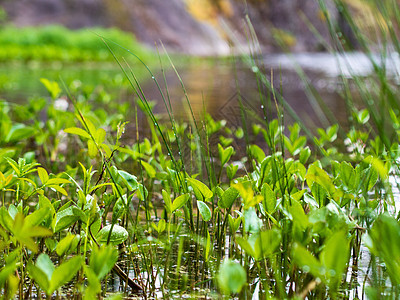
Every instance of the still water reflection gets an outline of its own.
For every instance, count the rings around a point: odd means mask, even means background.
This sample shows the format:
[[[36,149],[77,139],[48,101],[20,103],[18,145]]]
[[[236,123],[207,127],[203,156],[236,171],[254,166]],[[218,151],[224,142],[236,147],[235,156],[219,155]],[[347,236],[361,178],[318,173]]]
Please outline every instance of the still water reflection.
[[[220,60],[197,60],[193,62],[187,62],[183,64],[178,64],[177,69],[183,81],[195,116],[199,116],[205,110],[215,117],[226,119],[235,126],[240,119],[239,98],[248,110],[256,112],[257,115],[262,116],[262,103],[260,99],[260,92],[267,98],[265,107],[272,102],[274,107],[273,98],[264,86],[260,85],[250,67],[243,63],[234,62],[228,59]],[[319,117],[318,106],[310,100],[314,97],[320,97],[340,122],[345,122],[346,118],[344,103],[339,94],[339,76],[342,69],[336,57],[326,53],[312,54],[297,54],[292,58],[285,55],[267,55],[262,60],[264,66],[263,73],[269,81],[272,72],[274,79],[274,86],[282,90],[283,97],[293,109],[302,121],[310,126],[323,125],[323,121]],[[60,80],[60,76],[67,83],[77,79],[84,85],[104,85],[106,89],[110,88],[120,90],[128,89],[127,85],[122,84],[122,73],[115,64],[104,65],[64,66],[58,65],[46,67],[34,65],[30,67],[9,65],[0,67],[0,97],[10,101],[22,103],[29,97],[38,96],[48,96],[45,90],[38,80],[43,77],[53,80]],[[175,116],[183,119],[188,118],[188,107],[181,84],[173,70],[168,68],[165,74],[169,95]],[[166,110],[159,92],[150,75],[146,75],[144,68],[134,66],[134,72],[140,73],[141,83],[147,99],[156,101],[155,113],[165,114]],[[342,62],[351,62],[351,69],[363,73],[371,72],[368,62],[362,54],[353,54]],[[303,69],[314,89],[307,91],[305,82],[301,80],[296,72],[297,62],[299,67]],[[120,92],[114,101],[133,101],[134,97],[130,92],[124,93]],[[156,66],[152,68],[165,94],[167,92],[161,72],[157,72],[160,67]],[[290,115],[285,116],[290,123]]]

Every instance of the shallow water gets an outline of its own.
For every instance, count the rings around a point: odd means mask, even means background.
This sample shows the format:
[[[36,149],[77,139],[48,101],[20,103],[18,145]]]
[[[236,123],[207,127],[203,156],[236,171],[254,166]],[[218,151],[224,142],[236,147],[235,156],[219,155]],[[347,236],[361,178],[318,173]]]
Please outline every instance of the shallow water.
[[[228,125],[237,126],[240,121],[239,99],[241,99],[245,108],[256,115],[262,116],[261,103],[259,89],[256,78],[250,67],[241,62],[236,62],[226,59],[217,60],[203,59],[177,64],[177,68],[185,86],[190,103],[195,116],[199,116],[205,111],[211,113],[215,118],[228,120]],[[68,85],[75,81],[78,84],[91,86],[102,85],[108,90],[124,90],[129,87],[123,83],[123,74],[116,64],[68,65],[55,64],[44,66],[31,63],[26,66],[22,65],[0,65],[0,97],[13,102],[24,103],[28,97],[43,96],[48,97],[47,92],[40,82],[40,77],[58,81],[62,79]],[[283,95],[285,99],[302,120],[311,126],[315,124],[322,125],[309,94],[305,91],[304,84],[298,77],[293,64],[286,55],[268,55],[263,58],[265,76],[269,79],[273,73],[275,87],[282,86]],[[344,104],[337,92],[338,78],[332,75],[334,57],[329,54],[307,54],[298,54],[294,57],[304,69],[309,77],[311,83],[332,112],[344,121]],[[187,119],[189,114],[187,102],[180,82],[172,68],[167,68],[165,74],[169,96],[175,116]],[[143,67],[134,65],[133,72],[140,75],[140,79],[146,98],[157,102],[155,112],[165,115],[167,111],[156,85]],[[167,95],[162,73],[157,65],[152,69],[166,97]],[[133,93],[129,92],[116,97],[116,101],[133,101]],[[264,103],[266,107],[272,104],[271,117],[275,116],[273,97]],[[272,97],[265,87],[260,88],[265,97]],[[318,60],[318,64],[313,64],[314,60]]]

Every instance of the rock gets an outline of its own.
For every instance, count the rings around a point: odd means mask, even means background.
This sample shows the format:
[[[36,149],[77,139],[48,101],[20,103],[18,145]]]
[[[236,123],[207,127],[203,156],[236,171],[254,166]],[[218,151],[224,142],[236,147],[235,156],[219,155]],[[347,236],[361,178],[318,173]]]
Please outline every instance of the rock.
[[[0,0],[0,5],[8,12],[9,20],[18,26],[37,25],[58,23],[73,29],[85,27],[100,26],[108,27],[115,26],[127,31],[132,31],[140,41],[153,46],[161,41],[169,51],[173,51],[197,55],[225,55],[231,52],[231,44],[236,51],[244,51],[239,49],[248,49],[246,34],[248,30],[245,20],[247,14],[254,28],[263,51],[268,52],[278,51],[279,47],[273,37],[278,37],[293,51],[317,51],[322,49],[322,45],[306,25],[301,15],[308,19],[324,38],[329,39],[329,33],[322,19],[317,1],[303,0],[272,0],[264,1],[248,0],[246,5],[240,0],[84,0]]]

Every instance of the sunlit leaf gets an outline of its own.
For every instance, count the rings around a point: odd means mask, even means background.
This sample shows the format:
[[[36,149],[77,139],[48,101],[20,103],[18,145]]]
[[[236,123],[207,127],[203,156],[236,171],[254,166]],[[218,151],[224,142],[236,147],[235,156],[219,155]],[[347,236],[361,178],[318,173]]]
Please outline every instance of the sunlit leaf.
[[[202,201],[198,200],[197,203],[198,208],[201,215],[204,221],[209,221],[211,219],[212,215],[211,211],[207,204]]]

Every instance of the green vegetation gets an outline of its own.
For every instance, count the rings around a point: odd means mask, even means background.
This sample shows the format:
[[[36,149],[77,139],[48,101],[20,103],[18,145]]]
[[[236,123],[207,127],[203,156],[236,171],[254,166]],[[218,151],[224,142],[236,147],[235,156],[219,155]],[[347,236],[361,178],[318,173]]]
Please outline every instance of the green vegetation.
[[[169,113],[166,120],[153,113],[152,105],[143,94],[134,72],[117,59],[119,65],[135,95],[134,105],[114,103],[105,92],[92,94],[48,79],[40,79],[49,93],[49,98],[34,98],[21,105],[0,101],[0,261],[0,292],[5,298],[38,296],[93,299],[99,296],[123,298],[115,292],[115,276],[119,277],[119,286],[124,296],[133,293],[169,298],[195,297],[226,298],[250,298],[255,295],[262,299],[343,299],[364,297],[397,299],[400,295],[400,233],[399,212],[396,207],[400,129],[397,85],[386,73],[386,60],[377,62],[357,26],[351,23],[353,31],[374,64],[375,76],[370,78],[341,78],[349,116],[348,131],[336,123],[320,101],[322,117],[334,121],[329,126],[312,131],[299,121],[285,125],[287,113],[297,118],[279,92],[268,80],[254,56],[246,57],[260,85],[260,112],[241,110],[242,126],[230,127],[222,120],[214,120],[210,115],[196,116],[191,111],[191,120],[185,123],[175,120],[168,93],[164,93],[157,79],[150,73]],[[396,35],[386,26],[389,49],[399,49]],[[357,107],[352,99],[354,85],[364,107]],[[320,1],[334,38],[339,36]],[[340,52],[343,41],[336,41]],[[59,97],[68,94],[68,102]],[[142,115],[146,122],[140,127]]]
[[[72,63],[77,62],[96,62],[113,61],[113,56],[99,37],[112,41],[129,49],[145,60],[150,58],[153,52],[138,43],[133,35],[116,29],[93,28],[89,29],[74,30],[70,30],[64,27],[55,25],[40,27],[31,27],[17,28],[9,25],[1,26],[0,35],[0,62],[21,61],[29,61],[52,62],[56,61]],[[112,43],[109,45],[114,48]],[[118,52],[118,48],[114,50]]]

